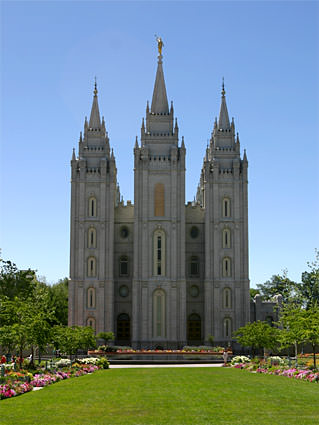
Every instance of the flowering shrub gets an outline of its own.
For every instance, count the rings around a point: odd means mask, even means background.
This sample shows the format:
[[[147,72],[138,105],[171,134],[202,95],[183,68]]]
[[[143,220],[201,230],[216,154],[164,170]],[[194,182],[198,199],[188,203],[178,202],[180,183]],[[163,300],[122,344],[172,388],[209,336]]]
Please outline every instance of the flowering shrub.
[[[26,371],[22,370],[18,372],[10,371],[6,373],[5,377],[1,377],[6,381],[2,384],[0,384],[0,400],[3,399],[13,397],[31,390],[34,388],[39,388],[44,387],[59,381],[73,377],[77,377],[92,373],[101,368],[108,368],[109,362],[104,358],[102,359],[93,359],[100,364],[99,365],[89,364],[91,363],[85,364],[75,363],[66,370],[59,370],[55,372],[36,373],[34,376]],[[26,379],[30,379],[30,383],[21,381]]]
[[[302,380],[306,380],[310,382],[318,382],[319,380],[319,372],[314,372],[310,370],[306,369],[307,370],[299,370],[295,368],[285,369],[283,369],[279,368],[274,370],[263,368],[258,368],[256,373],[261,373],[277,375],[284,376],[291,378],[299,379]]]
[[[276,356],[269,356],[267,360],[268,364],[275,365],[284,365],[285,363],[284,359],[280,358],[282,357]]]
[[[58,367],[63,367],[70,366],[71,364],[71,360],[67,359],[62,359],[58,361],[54,364]]]
[[[78,359],[77,362],[83,364],[94,364],[94,365],[98,364],[100,359],[96,357],[90,357],[88,358]]]
[[[241,364],[244,363],[249,363],[251,359],[246,356],[236,356],[234,357],[233,357],[231,361],[231,365]]]
[[[16,381],[17,382],[10,382],[3,385],[0,385],[0,400],[3,399],[13,397],[26,392],[31,391],[33,387],[28,383],[24,382],[20,382]]]

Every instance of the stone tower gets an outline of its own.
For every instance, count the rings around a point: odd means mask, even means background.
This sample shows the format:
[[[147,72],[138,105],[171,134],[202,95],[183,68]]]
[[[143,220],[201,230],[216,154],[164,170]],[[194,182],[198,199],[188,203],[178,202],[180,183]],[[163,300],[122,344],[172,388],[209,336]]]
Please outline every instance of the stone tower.
[[[71,163],[72,174],[71,179],[71,231],[70,264],[69,301],[69,325],[93,326],[97,331],[113,330],[114,280],[113,276],[114,252],[113,248],[114,232],[114,209],[117,195],[116,168],[114,156],[110,149],[108,134],[105,128],[104,117],[100,120],[96,83],[89,123],[85,117],[84,130],[84,137],[80,134],[78,159],[73,152]]]
[[[223,82],[219,120],[215,119],[214,127],[204,160],[199,187],[197,195],[197,200],[205,212],[204,226],[205,230],[205,260],[204,301],[205,339],[210,335],[214,335],[215,340],[230,340],[232,331],[249,322],[249,300],[248,253],[248,221],[247,174],[248,161],[245,152],[242,160],[240,156],[240,145],[238,132],[236,137],[234,121],[230,122],[226,103],[224,84]]]
[[[146,122],[142,121],[141,136],[141,147],[137,141],[134,150],[134,182],[135,186],[134,225],[134,259],[132,312],[133,316],[132,331],[132,345],[143,346],[155,345],[175,347],[186,343],[186,292],[185,269],[185,152],[184,142],[179,146],[177,121],[174,117],[173,103],[169,109],[162,65],[162,54],[158,58],[157,70],[151,106],[146,106]]]

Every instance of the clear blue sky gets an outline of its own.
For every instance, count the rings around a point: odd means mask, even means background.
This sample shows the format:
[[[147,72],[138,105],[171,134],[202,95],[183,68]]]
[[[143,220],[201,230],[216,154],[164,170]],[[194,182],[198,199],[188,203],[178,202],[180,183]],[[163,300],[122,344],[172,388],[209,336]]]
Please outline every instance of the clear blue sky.
[[[249,205],[250,277],[252,287],[286,268],[291,279],[299,280],[308,260],[314,260],[314,249],[319,246],[319,124],[319,42],[319,6],[317,2],[251,2],[181,2],[91,2],[81,1],[29,2],[1,1],[1,238],[2,258],[14,260],[20,268],[33,267],[51,283],[68,275],[69,254],[70,161],[73,147],[77,147],[79,132],[83,129],[84,117],[90,113],[94,76],[98,79],[100,112],[104,116],[117,163],[119,184],[125,200],[133,198],[133,149],[135,136],[140,134],[141,119],[145,112],[146,101],[151,100],[156,68],[156,46],[154,34],[160,35],[164,41],[164,70],[169,100],[173,100],[181,134],[185,137],[187,153],[186,200],[192,200],[195,194],[207,140],[210,136],[214,118],[219,113],[221,81],[224,75],[229,114],[234,117],[242,148],[246,148],[249,164]]]

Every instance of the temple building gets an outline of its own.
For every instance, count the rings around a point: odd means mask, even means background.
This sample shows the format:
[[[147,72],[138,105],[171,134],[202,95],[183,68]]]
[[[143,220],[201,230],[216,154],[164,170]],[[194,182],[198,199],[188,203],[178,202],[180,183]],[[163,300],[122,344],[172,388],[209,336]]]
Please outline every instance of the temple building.
[[[249,269],[248,264],[248,216],[247,177],[248,163],[246,153],[241,153],[240,143],[233,119],[229,120],[224,83],[222,87],[220,112],[213,125],[210,141],[205,152],[195,201],[185,203],[185,160],[187,143],[179,135],[179,127],[174,115],[173,102],[169,105],[165,84],[162,52],[159,48],[156,76],[151,105],[147,102],[145,118],[142,122],[140,140],[136,139],[134,150],[134,204],[122,202],[117,179],[116,160],[105,125],[104,118],[100,118],[97,88],[95,84],[90,120],[85,119],[83,137],[81,132],[77,156],[74,150],[71,162],[71,233],[69,299],[69,325],[89,325],[97,331],[114,331],[116,345],[127,345],[137,348],[180,348],[185,345],[205,344],[212,335],[216,344],[230,344],[234,330],[250,321]]]

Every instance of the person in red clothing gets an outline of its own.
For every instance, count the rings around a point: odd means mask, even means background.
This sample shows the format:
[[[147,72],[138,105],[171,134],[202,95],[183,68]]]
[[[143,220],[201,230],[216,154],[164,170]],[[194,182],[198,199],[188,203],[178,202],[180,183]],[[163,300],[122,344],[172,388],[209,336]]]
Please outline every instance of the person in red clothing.
[[[6,362],[6,357],[3,355],[1,358],[1,364],[5,364]]]

